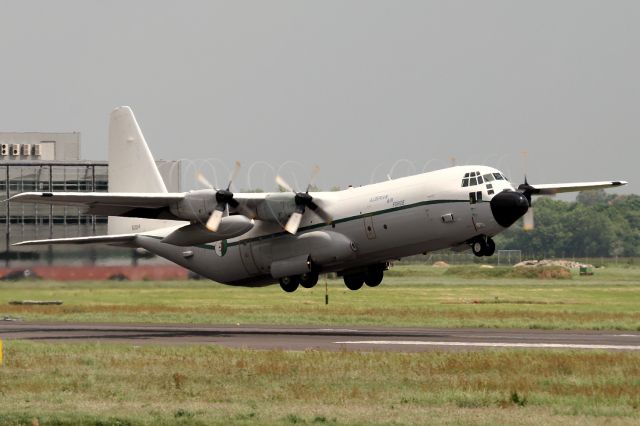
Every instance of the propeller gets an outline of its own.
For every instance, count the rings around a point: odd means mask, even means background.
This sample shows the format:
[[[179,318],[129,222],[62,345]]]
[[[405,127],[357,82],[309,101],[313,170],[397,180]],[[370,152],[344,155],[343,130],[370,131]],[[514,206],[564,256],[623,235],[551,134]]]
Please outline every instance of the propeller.
[[[518,186],[518,191],[524,195],[528,202],[529,208],[523,217],[523,228],[525,231],[529,231],[533,230],[535,226],[534,219],[534,214],[532,204],[532,195],[535,191],[535,188],[528,184],[527,178],[525,174],[524,183]]]
[[[220,189],[216,190],[215,196],[217,203],[214,209],[206,223],[206,228],[213,232],[217,231],[227,206],[230,206],[236,209],[240,205],[238,201],[234,199],[234,195],[230,190],[231,185],[236,176],[239,171],[241,166],[239,161],[235,161],[235,166],[230,175],[228,184],[226,189]],[[205,186],[214,189],[213,185],[199,172],[196,177],[199,182]]]
[[[320,170],[317,164],[312,170],[308,185],[305,192],[296,192],[281,176],[277,175],[275,179],[276,183],[282,188],[295,194],[294,203],[295,201],[295,209],[289,218],[284,228],[288,232],[292,234],[296,234],[301,222],[304,213],[307,207],[313,211],[317,215],[326,223],[328,224],[332,222],[332,217],[322,208],[313,201],[313,197],[309,195],[309,191],[312,186],[315,179]]]

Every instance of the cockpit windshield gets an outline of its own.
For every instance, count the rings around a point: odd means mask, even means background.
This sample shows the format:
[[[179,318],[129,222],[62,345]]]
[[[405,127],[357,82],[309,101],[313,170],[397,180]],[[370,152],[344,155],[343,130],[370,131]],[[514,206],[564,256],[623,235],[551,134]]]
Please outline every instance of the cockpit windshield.
[[[491,182],[495,180],[508,180],[504,175],[498,172],[481,175],[479,171],[475,171],[473,172],[469,172],[464,175],[461,186],[463,187],[467,187]]]

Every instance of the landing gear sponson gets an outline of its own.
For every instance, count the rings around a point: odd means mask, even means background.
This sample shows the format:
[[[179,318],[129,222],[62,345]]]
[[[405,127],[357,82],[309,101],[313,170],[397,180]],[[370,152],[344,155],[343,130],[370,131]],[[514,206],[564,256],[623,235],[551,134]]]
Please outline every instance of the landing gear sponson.
[[[478,236],[469,242],[471,248],[474,255],[479,257],[486,256],[490,256],[494,254],[496,248],[495,243],[491,237],[483,236]]]
[[[355,270],[347,271],[341,274],[347,288],[354,291],[360,289],[365,284],[370,287],[376,287],[382,282],[384,275],[384,271],[389,268],[387,264],[375,264],[367,267]],[[318,272],[310,272],[302,275],[289,276],[280,278],[279,282],[282,289],[286,292],[294,292],[300,286],[307,288],[312,288],[317,284],[319,276]]]

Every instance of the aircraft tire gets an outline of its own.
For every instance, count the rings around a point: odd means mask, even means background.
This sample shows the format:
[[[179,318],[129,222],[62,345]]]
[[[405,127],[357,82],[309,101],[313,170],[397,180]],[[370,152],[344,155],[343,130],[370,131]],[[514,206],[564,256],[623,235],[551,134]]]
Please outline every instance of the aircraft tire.
[[[371,287],[375,287],[379,285],[383,280],[384,274],[383,270],[379,268],[373,268],[368,271],[365,277],[364,281],[367,286]]]
[[[480,257],[484,256],[487,249],[487,245],[483,238],[478,238],[471,243],[471,247],[472,251],[475,256]]]
[[[360,274],[355,274],[351,275],[347,275],[343,276],[344,282],[347,288],[353,291],[358,290],[363,286],[365,280],[364,275]]]
[[[488,238],[486,242],[486,249],[483,255],[486,256],[492,256],[495,252],[496,246],[494,241],[492,238]]]
[[[279,280],[281,288],[286,292],[290,293],[295,291],[298,287],[300,283],[300,278],[297,276],[290,276],[288,277],[284,277]]]
[[[307,288],[308,289],[312,288],[317,284],[319,276],[317,273],[313,272],[309,272],[300,276],[300,284],[303,288]]]

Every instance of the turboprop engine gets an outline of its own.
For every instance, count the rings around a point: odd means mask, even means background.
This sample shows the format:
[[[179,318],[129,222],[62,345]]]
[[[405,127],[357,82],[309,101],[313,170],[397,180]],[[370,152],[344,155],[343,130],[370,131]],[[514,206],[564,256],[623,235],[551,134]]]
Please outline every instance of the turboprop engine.
[[[206,189],[204,190],[196,190],[188,192],[182,200],[177,203],[170,206],[170,212],[175,216],[183,220],[199,222],[206,222],[209,218],[216,206],[215,191],[211,189]]]
[[[328,267],[352,259],[356,256],[357,247],[351,240],[342,234],[330,231],[312,231],[296,237],[294,241],[288,240],[273,244],[273,253],[278,253],[279,260],[271,262],[270,273],[276,279],[288,276],[300,275],[311,271]]]
[[[285,224],[290,215],[294,212],[296,207],[295,200],[295,194],[289,193],[280,193],[278,194],[268,194],[265,198],[264,202],[259,205],[256,211],[257,217],[261,220]]]

